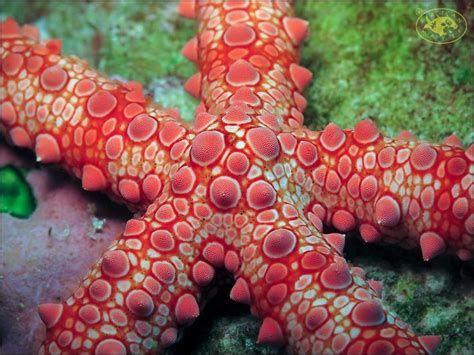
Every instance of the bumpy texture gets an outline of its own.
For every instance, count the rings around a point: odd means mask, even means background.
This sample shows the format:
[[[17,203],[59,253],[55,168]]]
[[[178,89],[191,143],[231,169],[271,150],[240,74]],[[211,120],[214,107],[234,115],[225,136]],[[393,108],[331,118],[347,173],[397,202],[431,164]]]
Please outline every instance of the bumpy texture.
[[[43,304],[38,310],[49,331],[41,352],[53,353],[86,351],[96,353],[157,352],[177,342],[181,328],[195,320],[204,304],[206,291],[212,288],[216,268],[225,267],[237,279],[229,297],[251,306],[252,313],[263,319],[258,341],[287,346],[289,352],[310,353],[332,352],[357,354],[432,353],[441,339],[436,336],[415,336],[411,328],[380,303],[381,284],[365,280],[362,269],[349,266],[343,257],[344,234],[322,234],[323,222],[343,232],[359,228],[364,241],[393,243],[409,248],[420,246],[426,261],[445,251],[455,252],[463,261],[471,258],[474,251],[473,174],[474,145],[465,151],[453,136],[440,146],[414,141],[406,134],[396,139],[385,138],[369,119],[359,122],[353,130],[343,130],[331,123],[321,132],[311,132],[302,126],[306,102],[301,93],[313,75],[298,64],[298,46],[307,34],[307,23],[293,16],[289,2],[243,1],[216,3],[182,1],[178,9],[182,15],[199,20],[198,35],[185,45],[182,54],[199,65],[199,71],[184,86],[190,93],[201,100],[193,128],[181,122],[175,110],[157,107],[144,97],[139,84],[110,81],[77,58],[62,56],[58,40],[40,42],[36,28],[18,25],[10,18],[1,25],[2,90],[0,96],[2,129],[15,146],[34,148],[39,161],[58,164],[81,179],[84,189],[105,192],[135,210],[145,211],[142,217],[128,221],[125,231],[89,272],[76,292],[63,304]]]

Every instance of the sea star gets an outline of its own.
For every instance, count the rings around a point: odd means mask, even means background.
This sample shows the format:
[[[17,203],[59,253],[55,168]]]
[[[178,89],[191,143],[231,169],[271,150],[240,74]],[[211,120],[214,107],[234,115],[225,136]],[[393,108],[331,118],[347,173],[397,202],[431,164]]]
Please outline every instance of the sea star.
[[[183,16],[199,19],[199,34],[184,47],[182,54],[199,65],[200,71],[184,85],[190,93],[201,99],[193,128],[182,122],[174,110],[160,108],[145,98],[138,83],[119,83],[103,77],[77,58],[62,56],[58,40],[39,42],[37,29],[27,25],[20,28],[11,18],[1,24],[2,90],[0,97],[2,129],[15,146],[34,148],[40,162],[57,163],[81,179],[85,190],[101,190],[135,210],[145,211],[142,217],[128,221],[124,232],[88,273],[82,284],[64,304],[43,304],[38,310],[49,331],[41,352],[91,352],[100,353],[156,352],[178,341],[179,328],[195,320],[204,302],[203,294],[212,284],[216,268],[226,267],[237,279],[229,297],[251,306],[252,313],[264,319],[257,341],[287,346],[290,352],[403,353],[433,352],[441,338],[434,336],[415,336],[409,327],[380,303],[380,284],[365,280],[362,269],[349,266],[342,256],[344,234],[322,234],[323,221],[344,232],[358,227],[366,242],[384,241],[410,248],[420,244],[425,261],[446,250],[454,251],[462,260],[473,257],[474,214],[472,210],[474,145],[465,151],[452,136],[441,146],[405,139],[384,138],[370,120],[359,121],[354,130],[343,130],[331,123],[321,132],[311,132],[302,126],[305,101],[301,93],[311,79],[311,72],[297,64],[299,44],[307,34],[307,22],[292,16],[291,5],[286,2],[242,1],[196,5],[193,1],[182,1],[178,10]]]

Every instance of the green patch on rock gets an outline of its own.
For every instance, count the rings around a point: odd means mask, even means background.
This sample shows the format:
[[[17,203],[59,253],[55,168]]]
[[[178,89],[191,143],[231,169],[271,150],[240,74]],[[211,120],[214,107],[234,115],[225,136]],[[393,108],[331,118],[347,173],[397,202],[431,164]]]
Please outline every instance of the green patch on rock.
[[[0,213],[8,213],[19,218],[25,218],[29,217],[36,207],[36,201],[32,192],[32,190],[25,178],[24,173],[15,167],[8,165],[0,168]]]
[[[469,335],[465,329],[472,329],[473,325],[473,319],[472,312],[474,308],[474,303],[472,299],[464,299],[464,306],[455,300],[451,300],[443,304],[434,304],[429,308],[424,317],[423,321],[434,333],[443,335],[443,340],[437,352],[441,354],[447,353],[448,351],[454,354],[472,354],[472,339],[469,339]]]
[[[193,120],[196,106],[198,102],[193,98],[184,90],[181,82],[175,77],[170,77],[163,79],[154,79],[151,86],[153,89],[153,96],[156,102],[158,102],[165,107],[175,107],[179,108],[180,114],[183,119],[188,122]]]

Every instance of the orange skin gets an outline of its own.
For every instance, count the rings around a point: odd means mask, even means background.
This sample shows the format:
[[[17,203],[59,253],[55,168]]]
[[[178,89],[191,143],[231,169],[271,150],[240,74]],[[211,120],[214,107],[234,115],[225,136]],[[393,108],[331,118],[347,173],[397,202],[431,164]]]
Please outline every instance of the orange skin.
[[[182,15],[199,20],[199,34],[184,47],[183,54],[199,66],[199,72],[184,85],[190,93],[201,99],[193,128],[183,124],[173,110],[160,108],[142,95],[140,84],[110,81],[75,57],[62,56],[58,41],[40,42],[35,27],[20,27],[9,18],[1,26],[2,90],[0,98],[0,127],[8,139],[17,146],[34,148],[39,161],[58,164],[82,180],[84,189],[101,191],[143,213],[142,217],[128,221],[125,231],[92,268],[74,294],[64,304],[43,304],[38,311],[48,329],[41,353],[96,353],[157,352],[177,342],[181,328],[195,320],[204,304],[203,291],[212,285],[215,268],[226,267],[237,279],[229,297],[250,305],[253,313],[264,320],[257,341],[286,346],[290,353],[322,353],[377,354],[396,353],[413,354],[434,352],[441,339],[436,336],[416,336],[410,328],[380,302],[380,283],[366,281],[360,268],[351,268],[343,258],[344,234],[322,234],[323,221],[344,232],[358,227],[365,242],[383,241],[411,248],[420,245],[425,261],[446,250],[466,260],[472,257],[474,225],[472,176],[474,147],[464,150],[452,136],[442,146],[413,141],[408,135],[394,140],[383,136],[369,119],[359,122],[353,130],[342,130],[332,123],[322,132],[311,132],[302,126],[306,102],[301,93],[312,77],[310,71],[297,65],[299,43],[307,34],[307,22],[293,17],[291,5],[281,2],[230,1],[224,4],[197,5],[192,1],[182,1],[178,9]]]

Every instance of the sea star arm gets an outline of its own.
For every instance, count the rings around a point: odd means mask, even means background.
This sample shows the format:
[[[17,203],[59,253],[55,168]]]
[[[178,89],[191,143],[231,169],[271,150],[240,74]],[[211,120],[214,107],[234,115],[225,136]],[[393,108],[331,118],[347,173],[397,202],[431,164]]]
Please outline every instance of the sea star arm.
[[[40,42],[37,28],[27,25],[22,28],[11,18],[1,23],[0,46],[2,64],[1,75],[2,85],[0,99],[0,128],[16,146],[35,149],[38,160],[44,163],[57,163],[82,180],[83,187],[91,191],[104,190],[116,199],[125,202],[134,209],[143,209],[157,197],[173,163],[179,161],[188,142],[185,138],[189,130],[174,117],[174,111],[158,107],[143,95],[141,86],[136,82],[122,83],[109,79],[89,67],[87,63],[73,56],[62,55],[60,51],[60,41],[54,40]]]
[[[155,353],[175,343],[180,335],[181,328],[193,322],[198,315],[205,300],[202,291],[209,290],[215,274],[214,267],[224,266],[224,247],[219,239],[208,235],[203,222],[202,209],[189,210],[190,205],[186,199],[162,197],[150,206],[143,217],[128,221],[124,232],[109,250],[105,252],[92,268],[71,297],[62,304],[43,304],[39,306],[39,314],[48,329],[46,339],[39,353],[59,353],[66,354],[83,352],[99,354]],[[239,262],[235,251],[233,257]],[[200,202],[194,198],[196,205]]]
[[[350,268],[342,255],[344,236],[340,234],[322,234],[293,205],[288,195],[281,200],[288,202],[277,202],[272,209],[263,211],[257,215],[257,222],[249,236],[243,235],[242,252],[242,266],[237,276],[237,281],[231,292],[232,299],[252,305],[252,313],[264,319],[259,332],[258,341],[278,345],[285,344],[292,353],[311,354],[335,353],[356,354],[414,354],[431,353],[439,342],[439,337],[425,336],[417,337],[408,325],[382,305],[379,294],[370,285],[359,268]]]
[[[308,22],[293,16],[293,9],[287,1],[240,1],[212,2],[182,1],[178,9],[183,16],[197,19],[199,28],[196,36],[190,40],[183,50],[184,55],[199,66],[199,72],[190,78],[185,87],[192,95],[203,100],[200,109],[213,114],[220,114],[228,109],[229,104],[246,104],[256,112],[260,112],[264,121],[275,121],[275,125],[286,124],[296,128],[303,124],[303,112],[306,106],[306,101],[301,93],[312,78],[311,71],[298,65],[299,57],[299,44],[307,34]],[[229,115],[227,122],[232,123],[233,118]],[[243,122],[233,119],[236,124]]]
[[[312,207],[320,219],[342,231],[348,231],[358,227],[365,242],[383,241],[409,248],[420,246],[425,260],[429,260],[446,250],[456,253],[463,260],[469,260],[474,254],[474,209],[472,203],[474,191],[474,144],[466,150],[459,146],[445,144],[437,145],[421,142],[385,138],[377,129],[371,119],[358,122],[354,130],[342,130],[332,123],[313,140],[319,154],[319,162],[309,168],[314,184],[315,203]]]

